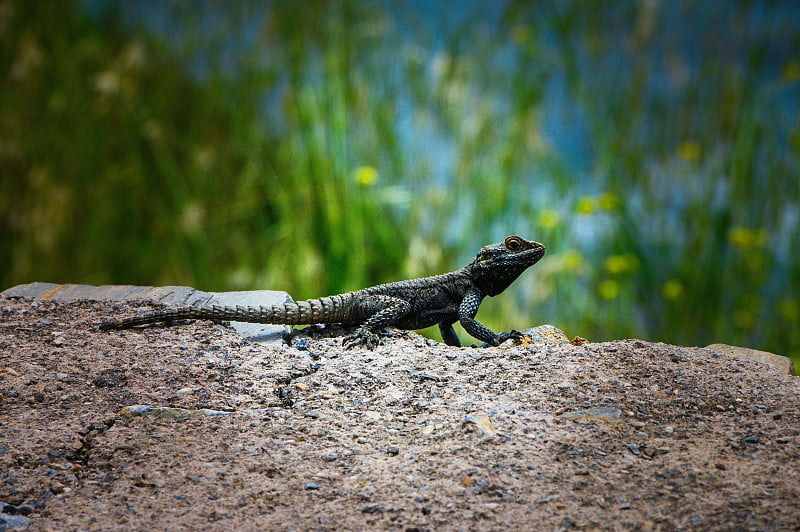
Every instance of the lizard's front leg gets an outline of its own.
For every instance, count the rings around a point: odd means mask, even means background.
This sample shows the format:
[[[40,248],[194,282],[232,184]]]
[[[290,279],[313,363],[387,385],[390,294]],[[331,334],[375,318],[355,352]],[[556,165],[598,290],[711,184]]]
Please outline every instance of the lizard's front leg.
[[[474,319],[484,295],[477,291],[473,291],[466,294],[459,307],[459,320],[463,328],[472,336],[492,346],[496,346],[510,338],[520,336],[519,332],[514,330],[508,331],[500,334],[496,334],[492,331]]]
[[[411,306],[407,301],[395,297],[380,295],[371,296],[363,304],[370,305],[374,305],[377,311],[372,315],[350,335],[344,339],[344,348],[349,349],[358,345],[363,345],[369,349],[373,349],[379,344],[378,330],[393,323],[410,311]]]

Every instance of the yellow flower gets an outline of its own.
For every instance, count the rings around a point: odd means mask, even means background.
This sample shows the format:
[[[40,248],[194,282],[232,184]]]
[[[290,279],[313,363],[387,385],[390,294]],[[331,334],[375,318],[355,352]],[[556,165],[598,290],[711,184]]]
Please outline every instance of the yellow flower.
[[[596,208],[596,201],[594,197],[588,196],[583,196],[579,198],[575,209],[578,214],[591,214]]]
[[[691,162],[695,161],[699,158],[701,154],[701,150],[700,146],[696,143],[688,141],[684,141],[679,145],[678,152],[679,157],[687,161]]]
[[[611,300],[619,297],[621,290],[620,284],[616,281],[612,280],[605,280],[600,283],[598,290],[600,294],[603,298]]]
[[[598,201],[599,208],[609,211],[617,210],[621,206],[621,201],[619,197],[615,194],[609,192],[605,192],[599,196]]]
[[[612,255],[606,259],[606,265],[605,263],[606,271],[613,275],[623,272],[628,269],[628,261],[625,255]]]
[[[379,176],[378,171],[374,168],[370,166],[362,166],[355,169],[354,175],[355,179],[359,185],[364,186],[370,186],[374,185],[377,180]]]
[[[684,289],[683,284],[679,280],[675,279],[671,279],[665,283],[662,288],[662,294],[665,300],[675,300],[681,297],[682,293]]]
[[[512,28],[511,33],[512,39],[518,44],[523,44],[532,40],[532,32],[529,26],[523,25],[517,25]]]
[[[557,212],[551,209],[545,209],[538,214],[537,218],[537,222],[539,226],[543,229],[547,230],[554,229],[560,222],[560,218]]]
[[[767,241],[767,232],[762,229],[750,229],[740,226],[731,228],[729,235],[729,240],[733,246],[742,249],[746,249],[755,247],[759,248],[765,246]]]
[[[563,265],[564,269],[574,271],[578,270],[582,264],[582,257],[580,253],[576,250],[567,250],[563,255]]]
[[[782,73],[782,79],[792,82],[800,79],[800,62],[796,60],[791,60],[784,65]]]

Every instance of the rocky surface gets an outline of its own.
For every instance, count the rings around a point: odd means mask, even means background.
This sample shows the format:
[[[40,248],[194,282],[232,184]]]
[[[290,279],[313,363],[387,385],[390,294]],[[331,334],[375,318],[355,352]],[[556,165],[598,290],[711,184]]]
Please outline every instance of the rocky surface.
[[[27,530],[190,529],[215,530],[515,530],[600,529],[783,530],[800,524],[800,388],[797,378],[781,374],[766,364],[740,360],[716,352],[632,340],[578,345],[547,343],[500,348],[450,348],[408,332],[391,331],[377,350],[343,350],[335,331],[310,328],[294,336],[294,347],[250,344],[222,325],[203,322],[100,333],[95,326],[112,315],[139,311],[137,305],[79,301],[69,303],[0,297],[0,529],[27,525]]]

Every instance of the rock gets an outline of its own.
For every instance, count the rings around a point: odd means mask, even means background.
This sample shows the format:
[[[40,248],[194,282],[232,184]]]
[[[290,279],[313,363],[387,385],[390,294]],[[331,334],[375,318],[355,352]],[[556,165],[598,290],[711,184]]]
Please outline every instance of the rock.
[[[792,359],[784,356],[764,351],[718,343],[707,345],[705,349],[732,356],[745,360],[750,360],[767,364],[773,367],[782,373],[788,375],[796,375]]]
[[[307,350],[308,348],[308,338],[300,338],[295,342],[294,347],[300,350]]]
[[[484,414],[468,414],[464,419],[465,423],[470,423],[476,425],[484,435],[489,436],[494,436],[497,434],[495,430],[492,426],[490,418]]]
[[[118,413],[124,416],[137,416],[152,415],[163,418],[172,419],[181,419],[196,415],[205,416],[224,416],[233,414],[233,412],[212,410],[210,409],[189,409],[143,405],[133,405],[122,408]]]
[[[568,419],[581,419],[598,420],[613,424],[619,423],[622,418],[622,413],[620,409],[609,407],[594,407],[589,409],[571,412],[563,413],[561,417]]]
[[[0,532],[11,529],[16,528],[21,528],[26,527],[30,524],[30,520],[28,518],[18,515],[11,515],[0,513]]]
[[[564,332],[554,326],[547,324],[539,326],[522,331],[523,334],[531,340],[527,341],[523,340],[523,343],[570,343],[569,339]]]
[[[263,306],[279,305],[294,300],[284,291],[262,290],[227,292],[205,292],[184,286],[167,286],[157,287],[147,286],[113,285],[97,286],[73,284],[31,283],[24,285],[18,285],[1,292],[8,297],[20,297],[61,301],[90,300],[119,301],[148,300],[176,306],[216,304],[222,305]],[[283,335],[289,330],[288,326],[238,322],[230,322],[233,328],[248,340],[260,343],[278,345],[283,343]],[[54,344],[60,345],[64,342],[61,340]]]

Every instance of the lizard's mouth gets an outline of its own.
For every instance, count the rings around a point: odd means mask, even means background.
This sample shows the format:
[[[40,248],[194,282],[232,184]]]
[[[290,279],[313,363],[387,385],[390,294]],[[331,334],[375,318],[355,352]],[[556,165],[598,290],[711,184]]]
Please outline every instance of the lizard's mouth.
[[[528,265],[532,265],[539,261],[545,254],[546,249],[544,245],[538,242],[532,241],[528,241],[533,247],[527,250],[519,252],[517,255],[524,259],[524,260]]]

